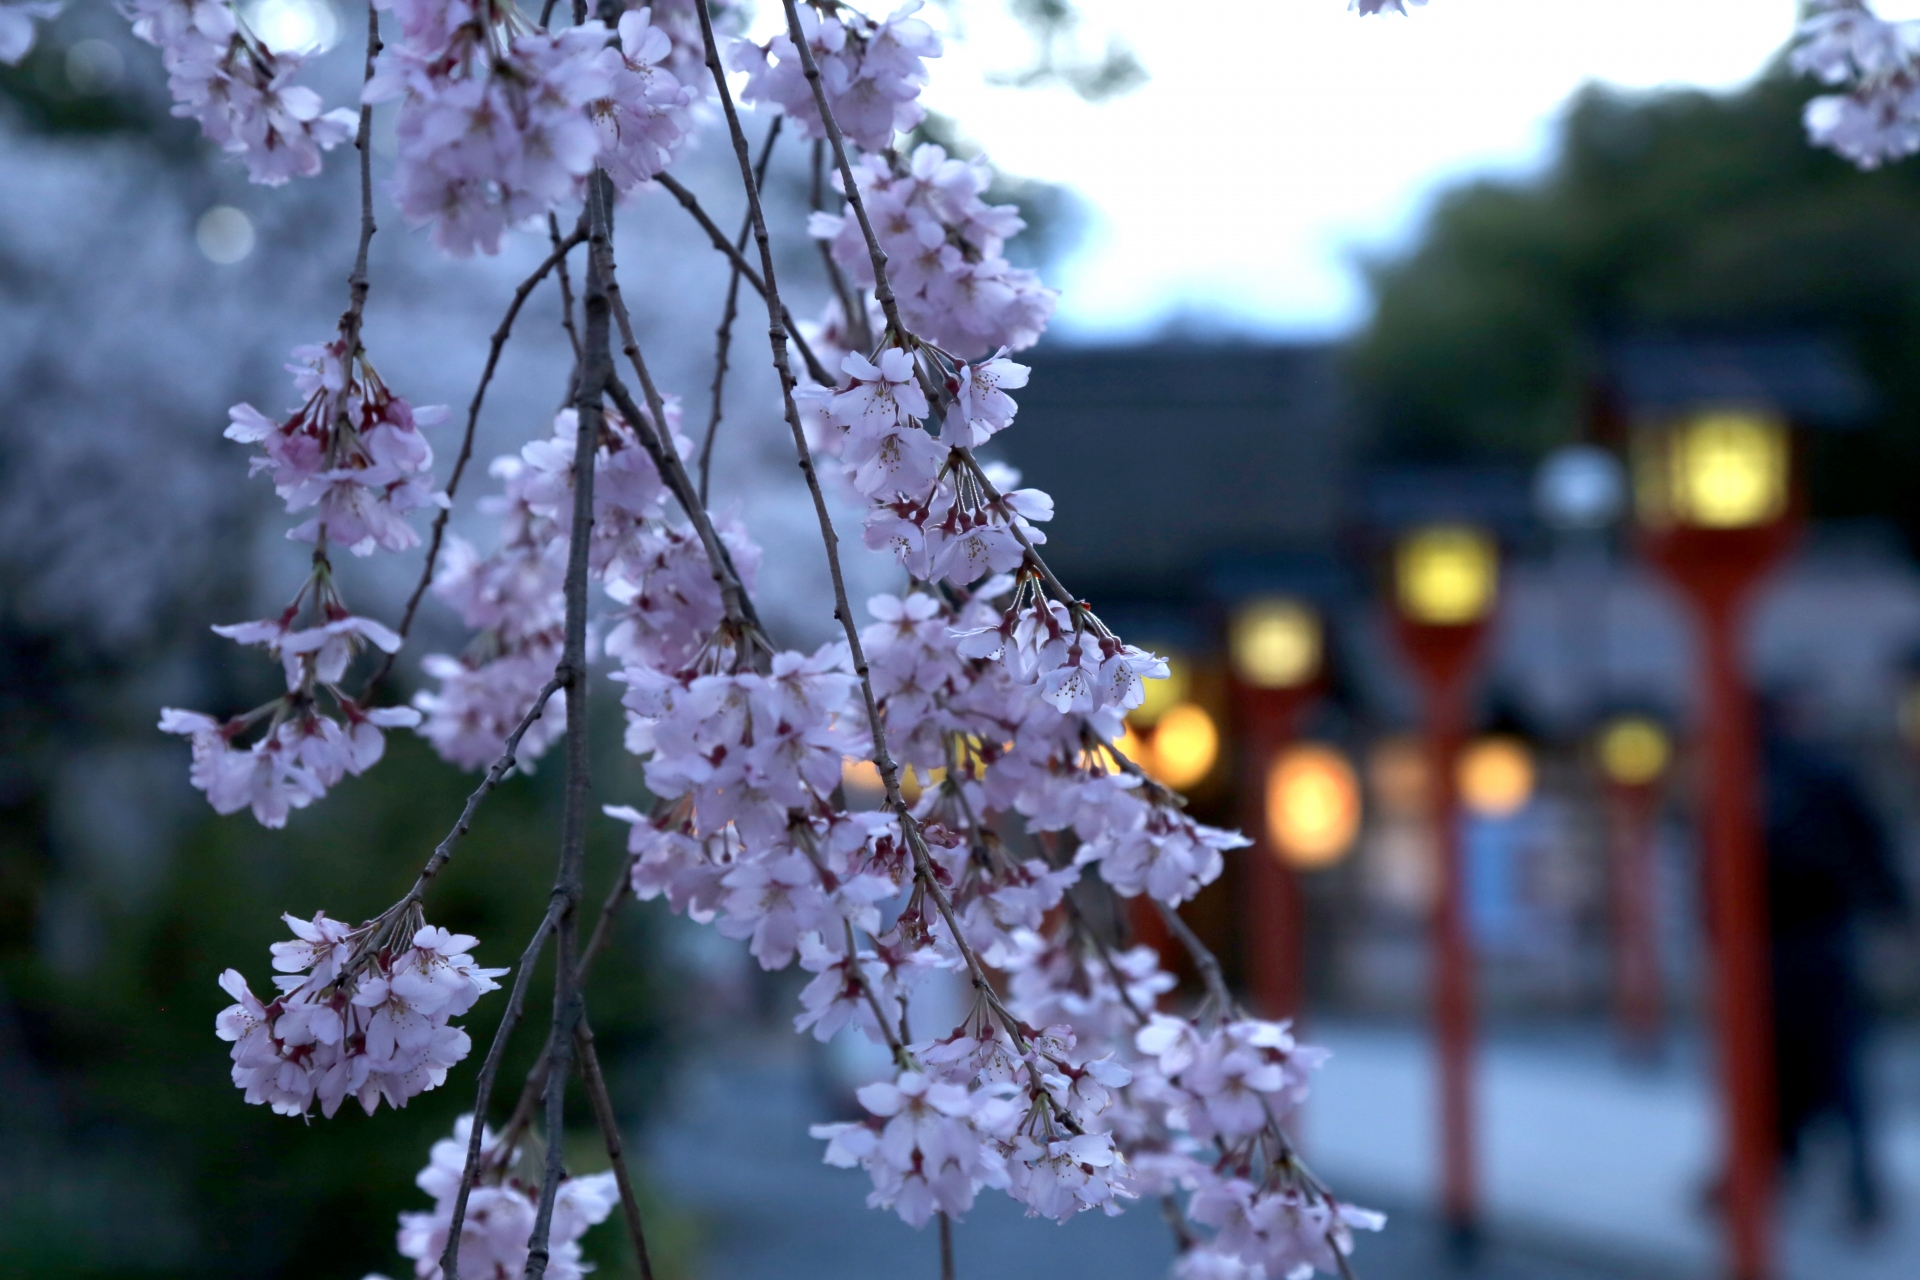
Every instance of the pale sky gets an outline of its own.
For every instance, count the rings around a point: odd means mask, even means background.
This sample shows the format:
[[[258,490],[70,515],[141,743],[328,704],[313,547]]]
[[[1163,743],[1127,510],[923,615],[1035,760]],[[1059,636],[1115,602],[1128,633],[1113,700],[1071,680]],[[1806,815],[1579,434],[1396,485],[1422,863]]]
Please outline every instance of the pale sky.
[[[1184,309],[1239,329],[1296,334],[1339,332],[1362,319],[1366,302],[1351,260],[1356,250],[1405,244],[1435,192],[1472,174],[1527,172],[1546,159],[1557,114],[1582,83],[1597,80],[1634,89],[1673,84],[1728,89],[1751,79],[1790,36],[1796,0],[1436,0],[1407,18],[1350,16],[1341,0],[1082,0],[1096,48],[1109,31],[1129,44],[1152,77],[1147,85],[1120,99],[1089,105],[1062,89],[1022,90],[990,86],[988,73],[1018,69],[1027,45],[1005,16],[1005,0],[960,0],[952,6],[966,36],[935,64],[927,98],[1009,171],[1071,186],[1090,208],[1092,224],[1079,251],[1051,274],[1064,293],[1057,331],[1078,338],[1138,336]]]

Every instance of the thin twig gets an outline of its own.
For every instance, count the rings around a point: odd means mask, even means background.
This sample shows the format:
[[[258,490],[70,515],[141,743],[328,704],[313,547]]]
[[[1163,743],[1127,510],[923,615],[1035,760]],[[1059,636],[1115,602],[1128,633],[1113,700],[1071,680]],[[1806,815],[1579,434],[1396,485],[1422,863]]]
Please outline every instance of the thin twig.
[[[586,620],[595,463],[604,424],[603,396],[612,371],[606,265],[611,231],[611,183],[597,167],[588,179],[589,255],[584,297],[585,337],[577,389],[572,521],[565,584],[566,619],[562,661],[568,716],[561,843],[552,897],[559,907],[556,941],[555,993],[550,1038],[551,1058],[545,1090],[547,1155],[523,1280],[542,1280],[549,1260],[553,1209],[563,1173],[564,1096],[571,1066],[572,1032],[585,1012],[573,962],[590,789],[587,696]],[[584,21],[584,0],[575,0],[576,21]]]
[[[630,855],[623,865],[605,900],[588,941],[582,949],[575,965],[577,984],[583,989],[595,961],[608,945],[612,918],[631,890],[631,874],[637,857]],[[545,1082],[551,1047],[549,1038],[524,1080],[522,1092],[502,1131],[499,1141],[503,1147],[512,1145],[531,1120],[534,1103],[540,1096]]]
[[[596,1053],[593,1031],[583,1015],[574,1027],[574,1035],[582,1081],[597,1122],[602,1132],[642,1280],[652,1280],[653,1275],[640,1212],[624,1156],[624,1147],[618,1123]],[[549,1133],[549,1143],[557,1141],[557,1135]]]
[[[1171,933],[1180,941],[1199,971],[1211,1002],[1215,1003],[1222,1016],[1233,1016],[1238,1008],[1226,984],[1219,961],[1174,909],[1158,899],[1149,896],[1159,915]]]
[[[360,193],[360,228],[356,257],[348,279],[350,300],[340,326],[345,343],[344,360],[349,367],[358,353],[363,312],[370,285],[368,270],[370,243],[376,230],[373,212],[371,169],[371,139],[372,105],[363,101],[359,109],[355,141],[358,154]],[[379,32],[378,10],[369,3],[367,40],[362,83],[372,81],[377,56],[383,47]],[[343,415],[346,402],[344,395],[341,399]]]
[[[849,345],[862,352],[870,352],[872,341],[864,300],[856,301],[856,291],[851,288],[833,255],[831,243],[817,238],[815,244],[822,261],[829,283],[841,307],[848,334]],[[815,211],[822,211],[824,203],[824,140],[816,139],[812,147],[810,206]]]
[[[729,277],[722,317],[716,331],[716,358],[710,394],[711,403],[709,423],[700,451],[698,497],[703,508],[708,501],[712,453],[722,415],[724,382],[727,373],[733,323],[737,314],[741,275],[738,264],[730,264]],[[757,182],[763,184],[771,156],[785,117],[776,113],[770,125],[755,169]],[[736,252],[743,250],[751,230],[750,217],[744,214],[735,242]]]
[[[587,236],[583,222],[535,270],[517,286],[505,314],[492,335],[488,356],[469,406],[460,450],[445,490],[445,502],[433,521],[421,575],[410,595],[397,630],[403,640],[407,637],[421,600],[430,585],[455,497],[473,452],[478,417],[501,355],[520,310],[536,286]],[[361,691],[360,700],[363,704],[393,668],[398,650],[388,655],[370,677]]]
[[[795,0],[782,0],[788,24],[788,33],[798,52],[804,74],[810,86],[843,182],[843,195],[854,212],[866,243],[875,278],[874,291],[891,332],[904,341],[909,333],[901,321],[886,269],[888,257],[878,240],[867,214],[852,168],[842,132],[832,112],[816,61],[802,25]]]
[[[411,888],[402,900],[402,904],[421,902],[428,884],[450,859],[454,844],[469,831],[474,815],[483,799],[500,783],[516,764],[519,744],[534,722],[540,718],[549,699],[563,685],[557,673],[540,690],[532,704],[505,741],[502,752],[467,799],[456,823],[435,849]]]
[[[562,301],[562,325],[568,336],[576,363],[580,362],[582,353],[581,342],[574,320],[574,299],[565,254],[561,253],[555,265],[556,277]],[[557,254],[561,251],[563,240],[556,215],[550,212],[548,216],[550,243]]]
[[[955,1280],[955,1268],[951,1218],[944,1210],[938,1214],[938,1225],[941,1271],[941,1280]]]
[[[446,1280],[458,1280],[458,1256],[469,1197],[479,1168],[486,1112],[505,1047],[523,1012],[527,987],[533,970],[559,917],[560,901],[553,898],[521,956],[509,994],[507,1006],[477,1078],[473,1117],[464,1164],[451,1212],[448,1237],[439,1264]]]
[[[655,180],[673,195],[694,217],[714,245],[763,299],[767,297],[767,282],[746,260],[743,251],[736,249],[705,211],[694,194],[669,173],[657,174]],[[803,336],[795,330],[793,319],[776,297],[772,305],[776,306],[792,346],[799,352],[811,378],[822,386],[835,386],[837,381],[818,360]]]

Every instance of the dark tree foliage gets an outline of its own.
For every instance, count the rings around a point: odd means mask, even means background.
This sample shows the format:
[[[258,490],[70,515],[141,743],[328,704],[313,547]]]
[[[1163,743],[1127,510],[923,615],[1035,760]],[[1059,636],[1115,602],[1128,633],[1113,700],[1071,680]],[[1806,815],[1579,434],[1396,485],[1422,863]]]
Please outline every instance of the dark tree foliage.
[[[1376,453],[1386,459],[1531,458],[1586,432],[1586,391],[1607,338],[1623,334],[1790,330],[1831,335],[1848,345],[1877,390],[1878,409],[1861,431],[1819,434],[1809,441],[1811,499],[1816,516],[1890,515],[1920,538],[1920,374],[1912,356],[1920,347],[1920,166],[1907,164],[1867,174],[1807,144],[1798,116],[1811,88],[1777,70],[1741,93],[1584,91],[1567,110],[1555,163],[1536,180],[1476,182],[1444,196],[1412,252],[1368,267],[1377,314],[1350,354]]]

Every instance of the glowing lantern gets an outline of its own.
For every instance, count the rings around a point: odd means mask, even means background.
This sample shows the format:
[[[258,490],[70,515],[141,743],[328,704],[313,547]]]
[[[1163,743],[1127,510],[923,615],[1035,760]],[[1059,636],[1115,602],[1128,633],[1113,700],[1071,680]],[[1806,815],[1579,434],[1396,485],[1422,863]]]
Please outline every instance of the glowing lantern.
[[[1413,531],[1400,542],[1395,559],[1395,598],[1402,613],[1413,622],[1431,625],[1465,625],[1479,620],[1489,611],[1497,590],[1498,568],[1497,551],[1491,538],[1482,531],[1463,525],[1431,525]]]
[[[1532,796],[1535,779],[1533,760],[1525,745],[1513,737],[1495,736],[1481,739],[1468,747],[1459,758],[1457,781],[1462,800],[1469,810],[1480,816],[1496,818],[1509,816],[1523,808]]]
[[[1713,410],[1697,414],[1669,428],[1641,432],[1635,442],[1636,499],[1642,521],[1655,529],[1676,523],[1714,529],[1748,528],[1769,523],[1785,515],[1789,497],[1790,451],[1787,425],[1776,416],[1744,411]]]
[[[1602,770],[1610,781],[1623,786],[1644,786],[1656,780],[1666,769],[1673,753],[1668,737],[1659,724],[1646,716],[1629,715],[1616,718],[1603,727],[1597,741],[1597,754]]]
[[[1297,688],[1312,681],[1319,672],[1322,656],[1321,627],[1316,613],[1304,602],[1284,597],[1269,597],[1249,602],[1233,617],[1229,634],[1229,651],[1235,673],[1246,685],[1263,689]]]
[[[1269,832],[1278,854],[1288,863],[1303,870],[1324,867],[1339,861],[1350,850],[1359,830],[1361,815],[1359,786],[1354,771],[1343,755],[1327,746],[1308,743],[1292,747],[1273,762],[1266,777],[1266,808]]]
[[[1142,766],[1170,788],[1182,790],[1197,784],[1210,773],[1219,753],[1219,734],[1212,717],[1199,705],[1189,702],[1175,706],[1163,714],[1154,730],[1151,745],[1152,764]]]

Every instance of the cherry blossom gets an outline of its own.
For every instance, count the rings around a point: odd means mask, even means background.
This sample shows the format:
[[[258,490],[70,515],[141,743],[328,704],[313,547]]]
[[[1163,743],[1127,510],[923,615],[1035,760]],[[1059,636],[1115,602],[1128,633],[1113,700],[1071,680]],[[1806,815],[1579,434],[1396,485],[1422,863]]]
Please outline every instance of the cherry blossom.
[[[1889,22],[1878,17],[1863,0],[1816,0],[1797,31],[1798,43],[1788,59],[1794,71],[1846,92],[1817,96],[1807,103],[1803,119],[1810,139],[1868,170],[1920,151],[1920,21]]]
[[[298,54],[272,52],[244,26],[226,0],[125,0],[124,11],[132,20],[134,35],[160,49],[178,116],[199,120],[207,138],[245,162],[251,181],[272,186],[320,172],[321,153],[353,137],[358,116],[344,107],[327,112],[314,90],[292,82],[305,63]]]
[[[835,5],[828,13],[809,5],[799,6],[799,19],[836,121],[848,140],[873,153],[890,148],[895,133],[911,131],[926,115],[917,98],[928,77],[923,60],[941,56],[942,40],[925,21],[913,16],[922,6],[921,0],[909,0],[883,21],[877,23],[847,6]],[[749,74],[743,100],[774,103],[812,139],[828,136],[791,35],[783,32],[763,47],[742,40],[732,47],[730,65]]]
[[[469,952],[478,940],[422,924],[400,942],[383,934],[380,920],[354,930],[319,913],[309,921],[283,916],[296,939],[272,947],[279,995],[262,1003],[236,969],[225,970],[219,984],[236,1002],[217,1016],[216,1032],[234,1045],[232,1078],[250,1103],[266,1103],[278,1114],[306,1116],[316,1101],[329,1119],[347,1096],[354,1096],[369,1115],[382,1101],[401,1107],[414,1095],[437,1086],[470,1049],[469,1037],[449,1021],[466,1013],[506,970],[478,968]]]
[[[1005,348],[1016,352],[1036,343],[1054,310],[1058,296],[1029,271],[1011,266],[1003,256],[1005,242],[1025,226],[1014,205],[987,205],[983,199],[993,176],[984,157],[961,161],[933,143],[916,146],[903,173],[881,155],[864,156],[854,165],[854,175],[880,245],[888,253],[890,279],[903,319],[923,338],[966,357]],[[813,235],[828,242],[836,262],[858,284],[869,289],[876,282],[862,231],[851,212],[813,214],[808,227]]]
[[[37,35],[35,20],[49,20],[56,16],[63,6],[64,0],[12,0],[0,7],[0,64],[18,65],[32,49]]]
[[[521,1276],[526,1266],[540,1190],[509,1176],[518,1153],[499,1149],[499,1139],[489,1130],[482,1130],[482,1157],[490,1178],[471,1188],[456,1258],[461,1275],[480,1279]],[[414,1260],[416,1280],[437,1280],[441,1275],[439,1261],[445,1249],[474,1119],[466,1114],[456,1121],[452,1138],[436,1141],[415,1183],[436,1201],[431,1210],[400,1213],[397,1245],[401,1255]],[[580,1240],[589,1228],[606,1220],[619,1201],[615,1175],[610,1172],[564,1178],[556,1188],[546,1275],[554,1280],[580,1280],[593,1267],[584,1261]]]

